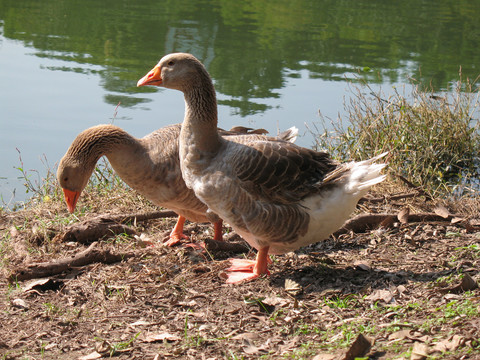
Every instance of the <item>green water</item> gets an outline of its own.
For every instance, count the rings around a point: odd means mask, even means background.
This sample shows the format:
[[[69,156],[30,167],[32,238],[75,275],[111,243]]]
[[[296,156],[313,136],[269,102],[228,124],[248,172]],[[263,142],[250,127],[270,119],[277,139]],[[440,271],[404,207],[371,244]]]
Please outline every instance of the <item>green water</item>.
[[[116,123],[140,137],[159,127],[182,120],[183,104],[180,94],[152,88],[136,88],[135,84],[164,54],[176,51],[191,52],[204,62],[212,76],[219,96],[221,123],[226,127],[240,124],[264,127],[271,131],[296,125],[305,133],[305,126],[318,120],[317,110],[334,116],[341,110],[347,80],[366,79],[371,83],[384,86],[407,83],[410,76],[440,90],[449,89],[457,79],[460,67],[464,77],[474,78],[479,74],[480,54],[480,1],[377,1],[355,0],[333,1],[228,1],[222,0],[176,1],[8,0],[0,0],[0,151],[4,154],[0,167],[2,194],[5,199],[19,185],[14,167],[19,165],[17,147],[29,168],[39,169],[39,159],[44,153],[52,165],[61,157],[76,134],[83,129],[101,122],[111,121],[116,106],[120,103]],[[299,143],[307,147],[314,142],[308,134]]]

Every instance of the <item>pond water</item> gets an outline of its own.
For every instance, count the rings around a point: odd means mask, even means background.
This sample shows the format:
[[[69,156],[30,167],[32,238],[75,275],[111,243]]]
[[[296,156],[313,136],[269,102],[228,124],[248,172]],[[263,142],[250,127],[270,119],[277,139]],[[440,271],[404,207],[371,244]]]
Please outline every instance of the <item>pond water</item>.
[[[287,1],[252,0],[248,1],[196,0],[157,1],[97,0],[0,0],[0,203],[9,204],[27,198],[19,168],[25,169],[33,181],[44,176],[47,166],[53,169],[79,131],[94,125],[112,122],[139,137],[168,124],[181,122],[185,108],[181,92],[150,87],[136,88],[136,82],[165,54],[176,51],[191,52],[203,62],[213,77],[219,98],[220,127],[228,128],[235,125],[266,128],[271,133],[296,125],[303,136],[297,141],[303,146],[313,146],[313,137],[307,130],[319,121],[318,111],[333,119],[342,111],[344,98],[349,96],[348,81],[357,77],[367,80],[376,87],[407,83],[409,76],[430,84],[437,90],[447,90],[457,78],[460,65],[464,76],[475,78],[479,74],[480,56],[480,1],[412,1],[392,2],[364,0],[324,1],[291,0]]]

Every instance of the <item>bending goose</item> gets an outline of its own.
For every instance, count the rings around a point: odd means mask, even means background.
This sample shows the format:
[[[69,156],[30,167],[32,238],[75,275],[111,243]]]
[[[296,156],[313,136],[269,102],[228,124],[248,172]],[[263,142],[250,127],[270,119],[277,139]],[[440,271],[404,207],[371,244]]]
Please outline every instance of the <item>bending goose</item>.
[[[222,138],[217,131],[217,108],[215,91],[211,78],[202,64],[191,54],[175,53],[166,56],[146,75],[138,81],[137,86],[154,85],[183,91],[185,101],[185,116],[180,135],[180,157],[182,174],[187,186],[215,213],[225,221],[253,247],[258,250],[256,261],[232,260],[227,282],[232,283],[252,279],[267,273],[268,254],[282,254],[324,239],[341,226],[353,211],[358,201],[371,186],[384,180],[385,176],[380,174],[385,165],[375,163],[383,154],[370,160],[340,164],[331,159],[327,153],[314,151],[282,141],[267,141],[245,137],[239,141],[236,137]]]
[[[66,202],[69,211],[73,212],[80,195],[87,183],[100,157],[105,155],[114,169],[123,181],[155,204],[175,211],[179,216],[177,222],[170,235],[170,239],[165,244],[169,246],[173,246],[188,236],[183,234],[183,226],[186,219],[197,222],[206,222],[214,218],[214,240],[222,240],[222,220],[206,214],[207,208],[202,202],[198,200],[192,191],[186,187],[181,175],[179,159],[178,142],[181,124],[177,124],[162,128],[140,139],[135,138],[117,126],[111,125],[100,125],[92,127],[80,133],[73,142],[59,164],[57,172],[57,179],[64,192]],[[264,135],[252,134],[253,129],[240,127],[235,131],[219,130],[223,136],[231,136],[235,134],[250,134],[242,136],[250,136],[267,139]],[[290,141],[295,141],[298,129],[292,128],[278,135],[278,137]]]

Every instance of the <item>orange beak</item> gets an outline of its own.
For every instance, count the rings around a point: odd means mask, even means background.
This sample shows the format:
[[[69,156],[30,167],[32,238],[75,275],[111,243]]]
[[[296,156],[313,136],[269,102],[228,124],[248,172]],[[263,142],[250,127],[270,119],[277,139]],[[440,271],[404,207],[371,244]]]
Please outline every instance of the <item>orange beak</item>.
[[[65,199],[66,205],[67,203],[68,211],[71,213],[73,213],[75,209],[77,201],[78,201],[80,194],[80,192],[76,191],[66,190],[68,189],[63,189]]]
[[[157,65],[149,72],[142,78],[137,82],[137,87],[148,85],[154,85],[159,86],[162,84],[161,71],[161,67]]]

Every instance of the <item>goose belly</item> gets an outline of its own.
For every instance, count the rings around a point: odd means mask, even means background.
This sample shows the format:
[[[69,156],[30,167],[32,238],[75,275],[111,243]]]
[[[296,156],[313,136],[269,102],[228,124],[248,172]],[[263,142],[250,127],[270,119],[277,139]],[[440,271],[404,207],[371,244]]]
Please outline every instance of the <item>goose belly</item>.
[[[307,209],[310,219],[305,235],[299,235],[295,241],[291,242],[279,242],[271,243],[270,248],[270,253],[275,254],[281,254],[296,250],[301,247],[321,241],[325,239],[330,235],[341,227],[354,211],[360,196],[345,192],[344,187],[337,187],[326,194],[324,193],[308,197],[302,201],[302,205]]]

